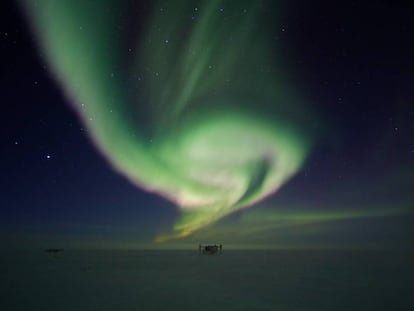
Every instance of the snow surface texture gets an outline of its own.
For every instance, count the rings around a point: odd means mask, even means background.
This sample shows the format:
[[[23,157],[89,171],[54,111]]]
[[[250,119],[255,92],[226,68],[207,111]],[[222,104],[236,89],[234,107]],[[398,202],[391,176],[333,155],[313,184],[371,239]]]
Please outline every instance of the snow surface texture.
[[[414,301],[412,294],[413,266],[408,254],[376,251],[367,252],[347,251],[224,251],[222,256],[200,256],[197,250],[191,251],[66,251],[60,254],[48,254],[41,251],[29,253],[2,254],[0,261],[1,299],[0,310],[286,310],[410,310]]]

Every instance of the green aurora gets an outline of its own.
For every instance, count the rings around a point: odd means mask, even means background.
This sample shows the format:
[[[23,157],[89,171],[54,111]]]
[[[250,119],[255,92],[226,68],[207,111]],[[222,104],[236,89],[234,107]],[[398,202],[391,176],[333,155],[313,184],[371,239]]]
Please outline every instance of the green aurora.
[[[150,15],[135,11],[131,1],[20,0],[30,21],[46,63],[83,121],[93,142],[116,170],[137,186],[158,194],[175,203],[182,213],[171,234],[158,240],[187,236],[237,210],[251,206],[275,192],[300,169],[311,147],[310,123],[314,117],[304,104],[289,81],[287,69],[283,68],[283,60],[269,38],[273,21],[265,13],[265,7],[274,3],[264,1],[160,1],[152,7]]]

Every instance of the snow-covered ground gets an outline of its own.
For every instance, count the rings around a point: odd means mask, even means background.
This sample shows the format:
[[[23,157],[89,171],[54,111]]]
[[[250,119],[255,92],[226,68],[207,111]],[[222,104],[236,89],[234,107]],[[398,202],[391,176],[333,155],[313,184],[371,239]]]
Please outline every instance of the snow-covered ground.
[[[357,251],[224,251],[222,255],[210,256],[199,255],[197,251],[67,251],[57,254],[51,254],[40,251],[2,252],[0,262],[0,310],[196,310],[412,310],[414,306],[414,271],[413,257],[406,252]]]

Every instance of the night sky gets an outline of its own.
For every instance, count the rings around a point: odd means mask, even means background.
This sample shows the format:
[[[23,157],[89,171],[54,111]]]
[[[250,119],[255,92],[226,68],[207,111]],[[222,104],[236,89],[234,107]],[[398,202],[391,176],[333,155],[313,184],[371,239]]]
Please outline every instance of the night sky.
[[[403,1],[90,1],[5,1],[1,11],[1,160],[0,230],[2,243],[10,247],[91,247],[95,248],[188,247],[209,242],[248,248],[411,248],[414,243],[414,77],[413,10]]]

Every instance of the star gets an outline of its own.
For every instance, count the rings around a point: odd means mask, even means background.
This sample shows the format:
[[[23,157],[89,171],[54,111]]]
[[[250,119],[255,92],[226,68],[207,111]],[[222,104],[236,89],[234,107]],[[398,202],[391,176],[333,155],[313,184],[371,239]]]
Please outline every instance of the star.
[[[46,156],[46,159],[51,159],[51,157],[48,153]]]

